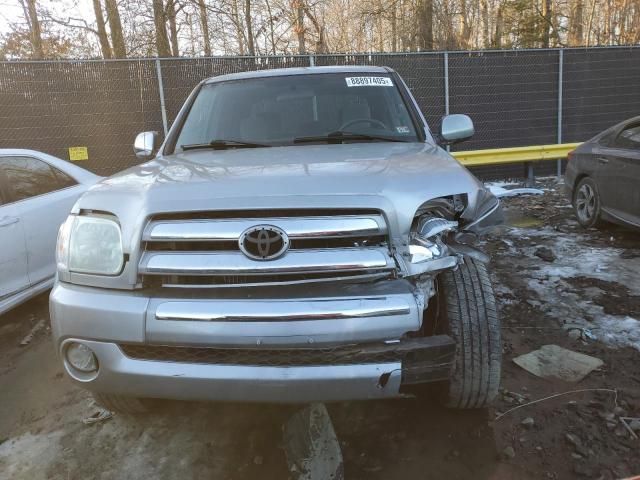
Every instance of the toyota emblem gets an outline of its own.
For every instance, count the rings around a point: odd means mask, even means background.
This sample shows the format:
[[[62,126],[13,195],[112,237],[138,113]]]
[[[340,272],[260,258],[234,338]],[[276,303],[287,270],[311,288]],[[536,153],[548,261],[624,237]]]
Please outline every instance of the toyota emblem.
[[[272,225],[258,225],[249,228],[240,235],[239,242],[239,249],[248,257],[255,260],[272,260],[280,257],[288,250],[290,242],[287,234],[281,229]]]

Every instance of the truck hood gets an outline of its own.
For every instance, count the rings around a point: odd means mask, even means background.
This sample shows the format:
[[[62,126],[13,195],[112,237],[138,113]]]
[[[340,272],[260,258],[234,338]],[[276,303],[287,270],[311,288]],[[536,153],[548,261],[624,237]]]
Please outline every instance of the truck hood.
[[[445,151],[433,145],[422,143],[374,143],[329,144],[229,150],[195,150],[157,158],[147,163],[131,168],[102,181],[91,188],[78,202],[76,209],[109,211],[119,218],[123,228],[123,240],[133,240],[148,216],[159,213],[212,210],[275,209],[307,208],[312,209],[380,209],[386,213],[393,237],[407,234],[416,211],[425,201],[442,196],[467,193],[471,205],[484,190],[482,184]]]

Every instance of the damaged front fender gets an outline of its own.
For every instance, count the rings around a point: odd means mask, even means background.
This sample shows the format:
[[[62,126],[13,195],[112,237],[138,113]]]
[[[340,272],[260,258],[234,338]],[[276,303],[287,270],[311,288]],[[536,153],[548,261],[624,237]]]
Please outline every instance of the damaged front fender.
[[[504,222],[504,217],[499,199],[486,188],[482,188],[478,192],[475,203],[467,207],[460,217],[463,221],[462,230],[468,232],[479,234],[485,233],[492,228]]]

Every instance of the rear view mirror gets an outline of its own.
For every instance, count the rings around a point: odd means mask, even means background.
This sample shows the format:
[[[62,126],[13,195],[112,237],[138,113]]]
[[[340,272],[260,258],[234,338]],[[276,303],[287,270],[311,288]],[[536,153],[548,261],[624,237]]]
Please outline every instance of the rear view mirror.
[[[153,156],[156,148],[157,132],[151,131],[143,132],[138,134],[134,142],[134,152],[137,158],[143,159],[147,159]]]
[[[442,117],[440,136],[444,144],[454,144],[471,138],[474,134],[474,126],[472,120],[467,115],[459,114],[453,114]]]

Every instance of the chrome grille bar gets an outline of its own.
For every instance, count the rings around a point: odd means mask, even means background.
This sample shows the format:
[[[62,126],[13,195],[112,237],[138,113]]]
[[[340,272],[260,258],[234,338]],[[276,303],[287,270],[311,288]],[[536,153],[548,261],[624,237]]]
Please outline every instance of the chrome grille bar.
[[[140,265],[140,273],[147,275],[230,275],[306,273],[336,272],[393,270],[395,265],[386,248],[351,248],[289,250],[283,257],[268,261],[258,261],[250,259],[240,252],[230,251],[195,252],[160,252],[148,251],[143,254]]]
[[[242,301],[217,301],[213,302],[179,301],[166,302],[159,305],[155,313],[155,319],[162,320],[201,321],[208,322],[218,321],[222,322],[239,321],[298,321],[344,319],[388,316],[407,315],[411,313],[411,308],[404,297],[377,297],[350,299],[305,300],[285,301],[254,300],[250,302]]]
[[[352,237],[382,235],[387,233],[386,223],[382,215],[346,215],[333,217],[321,216],[249,218],[236,219],[160,220],[153,221],[148,224],[143,234],[143,241],[222,241],[237,240],[244,231],[253,226],[261,224],[275,225],[285,231],[291,239],[335,238],[340,237]]]

